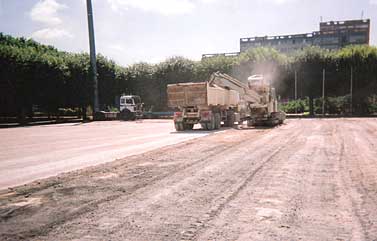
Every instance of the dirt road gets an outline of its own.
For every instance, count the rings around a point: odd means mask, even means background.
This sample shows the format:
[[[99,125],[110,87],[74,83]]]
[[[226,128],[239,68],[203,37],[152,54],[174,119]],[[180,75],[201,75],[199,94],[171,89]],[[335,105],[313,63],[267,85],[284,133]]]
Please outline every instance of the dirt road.
[[[51,125],[5,129],[0,129],[0,189],[26,183],[38,179],[55,175],[59,173],[69,171],[110,161],[132,155],[138,154],[168,145],[174,144],[194,138],[206,135],[209,133],[198,131],[177,134],[171,120],[144,120],[134,122],[112,121],[88,123]]]
[[[0,240],[22,239],[33,240],[377,240],[377,119],[319,119],[313,120],[290,120],[285,125],[272,129],[234,129],[149,152],[144,154],[66,174],[5,191],[0,194]]]

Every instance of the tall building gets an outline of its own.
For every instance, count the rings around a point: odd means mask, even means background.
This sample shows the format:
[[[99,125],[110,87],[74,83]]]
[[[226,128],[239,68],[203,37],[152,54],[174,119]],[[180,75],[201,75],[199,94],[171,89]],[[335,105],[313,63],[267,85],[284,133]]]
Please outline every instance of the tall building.
[[[369,19],[365,20],[355,20],[335,22],[324,22],[320,23],[320,29],[318,41],[313,43],[327,49],[338,49],[344,47],[348,45],[362,45],[364,44],[369,45],[370,41],[370,20]]]
[[[308,46],[318,46],[325,49],[334,50],[339,49],[348,45],[362,45],[364,44],[369,45],[370,39],[370,22],[369,18],[364,20],[333,21],[327,22],[321,22],[319,30],[314,32],[302,34],[272,36],[258,37],[240,38],[240,53],[244,52],[251,48],[264,47],[271,47],[283,52],[287,53],[302,49]],[[228,54],[224,53],[222,54],[204,54],[202,58],[212,57],[221,55],[226,56],[234,56],[235,53]]]

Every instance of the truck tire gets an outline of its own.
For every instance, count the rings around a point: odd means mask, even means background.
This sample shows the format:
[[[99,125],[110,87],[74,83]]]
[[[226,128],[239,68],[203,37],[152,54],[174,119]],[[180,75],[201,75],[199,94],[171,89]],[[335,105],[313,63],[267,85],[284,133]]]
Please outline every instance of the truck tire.
[[[234,126],[235,118],[234,114],[235,113],[231,112],[227,114],[227,119],[225,123],[225,126],[228,127],[232,127]]]
[[[202,125],[201,126],[203,130],[210,130],[210,123],[205,122],[200,124]]]
[[[214,130],[215,128],[215,118],[216,117],[212,116],[210,121],[208,122],[203,122],[201,123],[202,129],[207,130]]]
[[[255,122],[252,120],[247,120],[247,125],[248,127],[252,127],[255,126]]]
[[[283,124],[283,123],[285,119],[285,113],[283,112],[273,112],[271,115],[271,121],[273,126],[274,126],[278,125]]]
[[[213,124],[210,122],[206,123],[205,124],[205,129],[209,131],[214,130]]]
[[[182,122],[175,122],[175,127],[176,131],[192,130],[194,125],[192,124],[190,124]]]
[[[194,124],[189,124],[185,123],[183,124],[184,130],[192,130],[194,126]]]
[[[176,131],[184,131],[184,127],[182,122],[176,122],[174,123]]]
[[[214,114],[213,116],[212,114],[211,119],[209,123],[207,123],[208,130],[214,130],[216,127],[216,119]]]
[[[213,129],[219,129],[221,126],[221,117],[219,113],[216,113],[215,116],[215,128]]]
[[[136,118],[136,117],[135,113],[131,112],[127,109],[124,109],[120,114],[121,121],[122,120],[126,120],[124,121],[131,120],[135,120]]]

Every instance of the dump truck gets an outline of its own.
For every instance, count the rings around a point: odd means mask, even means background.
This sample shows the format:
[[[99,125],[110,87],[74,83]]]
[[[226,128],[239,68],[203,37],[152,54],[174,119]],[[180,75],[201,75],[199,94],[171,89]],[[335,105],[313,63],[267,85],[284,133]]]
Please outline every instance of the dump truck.
[[[237,124],[247,120],[248,126],[267,125],[275,125],[283,123],[285,117],[285,113],[278,110],[277,100],[275,90],[264,79],[261,75],[249,77],[247,84],[240,81],[228,75],[217,72],[212,74],[208,81],[195,83],[186,83],[170,84],[167,86],[168,106],[178,111],[174,111],[174,124],[177,131],[191,130],[195,124],[200,123],[203,129],[208,130],[218,129],[222,126],[232,127],[237,121]]]

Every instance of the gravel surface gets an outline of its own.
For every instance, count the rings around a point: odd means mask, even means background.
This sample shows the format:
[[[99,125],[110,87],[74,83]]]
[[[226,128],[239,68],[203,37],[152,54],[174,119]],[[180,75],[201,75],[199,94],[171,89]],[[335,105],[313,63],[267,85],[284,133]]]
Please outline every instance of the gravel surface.
[[[286,124],[272,129],[231,129],[142,154],[49,178],[0,192],[0,240],[233,240],[377,240],[377,119],[320,119],[288,120]]]

